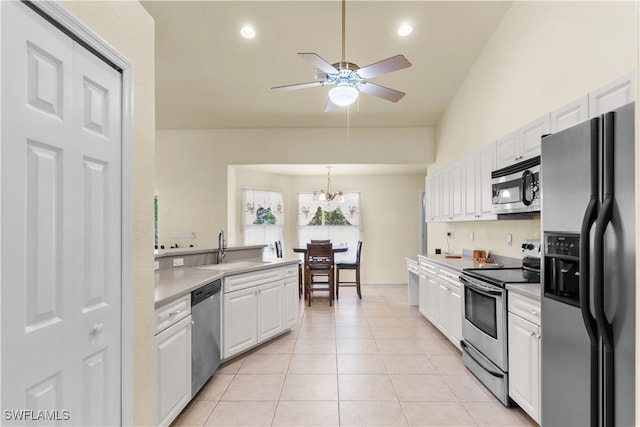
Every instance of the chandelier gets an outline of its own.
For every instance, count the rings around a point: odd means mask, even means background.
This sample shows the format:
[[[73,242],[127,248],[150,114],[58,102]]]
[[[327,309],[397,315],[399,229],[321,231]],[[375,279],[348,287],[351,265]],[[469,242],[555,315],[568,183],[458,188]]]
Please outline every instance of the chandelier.
[[[325,193],[324,189],[319,192],[315,191],[313,193],[313,201],[331,201],[335,200],[335,201],[340,203],[344,202],[344,195],[342,191],[338,191],[335,193],[332,192],[332,185],[331,178],[330,174],[331,166],[327,166],[328,172],[327,190]]]

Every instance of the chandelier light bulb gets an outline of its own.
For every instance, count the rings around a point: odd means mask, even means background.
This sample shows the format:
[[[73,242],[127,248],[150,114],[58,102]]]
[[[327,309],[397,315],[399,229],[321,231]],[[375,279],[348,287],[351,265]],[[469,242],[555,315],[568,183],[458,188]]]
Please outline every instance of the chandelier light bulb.
[[[332,103],[339,106],[346,106],[352,104],[357,99],[359,92],[357,89],[347,83],[341,83],[329,91],[329,97]]]

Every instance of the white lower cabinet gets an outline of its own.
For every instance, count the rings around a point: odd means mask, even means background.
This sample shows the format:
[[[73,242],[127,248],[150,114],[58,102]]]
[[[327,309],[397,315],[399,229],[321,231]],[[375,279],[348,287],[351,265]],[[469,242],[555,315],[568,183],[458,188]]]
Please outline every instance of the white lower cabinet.
[[[420,261],[419,304],[419,311],[455,345],[459,348],[462,335],[462,307],[461,288],[458,282],[458,273],[451,269],[437,265],[419,256]]]
[[[253,347],[279,334],[297,323],[298,290],[297,285],[297,266],[292,267],[281,267],[279,271],[270,273],[264,270],[258,272],[244,273],[225,278],[224,291],[222,301],[223,323],[222,345],[223,351],[222,359],[227,359]],[[242,283],[239,290],[229,290],[239,288],[238,283]]]
[[[532,298],[509,292],[508,333],[509,387],[509,396],[539,424],[541,417],[540,396],[541,388],[541,328],[539,323],[540,303]]]
[[[155,422],[157,426],[168,426],[189,402],[191,398],[191,363],[192,327],[191,316],[190,314],[155,335],[156,383],[156,407]]]

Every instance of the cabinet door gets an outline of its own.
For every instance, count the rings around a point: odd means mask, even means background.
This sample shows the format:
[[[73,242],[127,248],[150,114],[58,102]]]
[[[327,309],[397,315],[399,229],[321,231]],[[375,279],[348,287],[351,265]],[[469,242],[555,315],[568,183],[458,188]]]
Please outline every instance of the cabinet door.
[[[280,333],[283,329],[284,299],[283,295],[284,287],[283,280],[257,287],[258,305],[258,320],[257,324],[258,332],[258,342],[261,342]]]
[[[439,323],[438,317],[439,315],[438,309],[439,307],[438,294],[438,290],[439,286],[437,282],[433,277],[427,276],[426,289],[427,289],[426,296],[427,299],[426,304],[426,316],[436,327]]]
[[[555,133],[573,126],[589,119],[589,95],[584,95],[571,103],[551,113],[551,133]]]
[[[433,222],[434,218],[433,194],[434,190],[433,175],[425,176],[425,221],[428,223]]]
[[[495,219],[496,215],[492,213],[492,191],[491,174],[496,168],[496,144],[491,144],[480,151],[480,158],[478,163],[477,186],[477,195],[478,217],[484,219]]]
[[[454,165],[451,170],[451,188],[450,192],[451,196],[451,219],[456,220],[463,220],[463,212],[464,192],[465,186],[464,177],[465,173],[464,168],[465,162],[463,161]]]
[[[224,321],[223,326],[223,352],[225,360],[231,356],[251,347],[256,344],[258,340],[257,331],[257,295],[255,289],[252,288],[224,294],[223,299],[223,317]]]
[[[516,315],[508,313],[508,331],[509,385],[509,394],[536,422],[540,423],[540,327]]]
[[[428,294],[427,283],[428,279],[425,273],[420,269],[419,278],[419,301],[418,308],[420,313],[427,317]]]
[[[477,187],[479,183],[477,178],[478,174],[480,156],[478,152],[465,158],[464,167],[464,187],[463,214],[463,218],[467,220],[473,220],[477,218]]]
[[[168,426],[188,403],[191,398],[191,317],[190,315],[179,322],[159,333],[155,337],[156,381],[156,414],[155,418],[157,426]]]
[[[453,286],[449,286],[449,299],[448,303],[449,313],[449,338],[451,342],[459,348],[460,348],[460,341],[462,338],[462,296],[460,288]]]
[[[296,326],[298,318],[298,308],[299,304],[298,291],[298,281],[297,277],[289,277],[284,280],[284,296],[283,294],[284,302],[284,328],[291,328]]]
[[[450,325],[448,324],[449,316],[448,310],[449,290],[448,286],[444,283],[438,282],[436,290],[437,292],[437,304],[436,325],[442,332],[445,336],[449,336],[449,329]]]
[[[496,168],[499,169],[508,166],[517,162],[520,155],[520,148],[516,131],[497,140],[496,143],[497,163]]]
[[[590,117],[594,117],[608,112],[619,107],[629,103],[635,100],[635,74],[630,73],[596,90],[589,93],[589,109]]]
[[[442,221],[448,221],[452,218],[451,211],[451,177],[452,173],[450,167],[440,172],[440,215]]]
[[[550,115],[547,114],[532,122],[520,129],[519,134],[520,144],[521,146],[518,161],[522,161],[540,155],[541,143],[541,139],[542,135],[550,133]]]

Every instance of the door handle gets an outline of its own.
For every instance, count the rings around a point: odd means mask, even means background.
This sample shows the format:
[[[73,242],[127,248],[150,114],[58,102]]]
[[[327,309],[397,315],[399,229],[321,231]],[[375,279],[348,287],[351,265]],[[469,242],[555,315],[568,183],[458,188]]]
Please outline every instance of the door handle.
[[[100,322],[95,324],[94,325],[91,331],[91,335],[95,336],[103,332],[104,328],[104,324]]]

